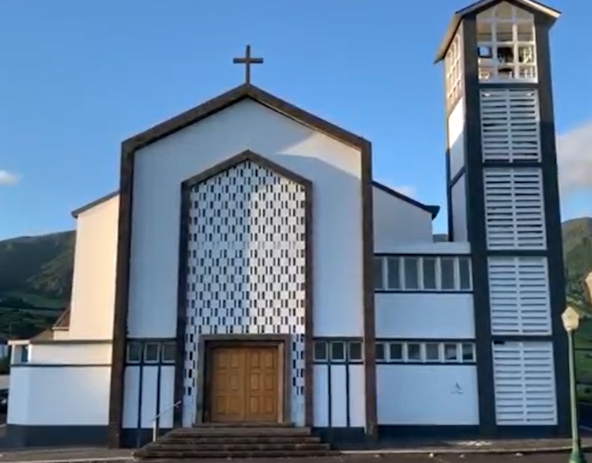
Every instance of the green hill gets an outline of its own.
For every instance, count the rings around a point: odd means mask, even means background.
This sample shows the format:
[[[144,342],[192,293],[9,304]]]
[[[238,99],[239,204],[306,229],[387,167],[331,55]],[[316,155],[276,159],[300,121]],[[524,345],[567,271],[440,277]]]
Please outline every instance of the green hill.
[[[53,322],[68,303],[71,289],[75,235],[74,230],[33,237],[22,237],[0,241],[0,322],[0,334],[8,334],[14,336],[29,336],[32,331],[44,329]],[[592,218],[580,218],[567,221],[563,225],[563,236],[566,267],[568,300],[583,310],[590,310],[590,306],[582,280],[588,272],[592,270]],[[447,238],[439,234],[435,240],[441,241]]]

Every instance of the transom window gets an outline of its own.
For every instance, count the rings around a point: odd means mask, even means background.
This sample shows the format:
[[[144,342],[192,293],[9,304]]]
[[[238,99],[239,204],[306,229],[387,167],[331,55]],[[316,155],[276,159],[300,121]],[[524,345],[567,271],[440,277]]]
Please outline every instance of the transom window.
[[[126,361],[129,364],[170,364],[175,363],[176,357],[176,346],[175,342],[169,341],[164,342],[157,340],[132,340],[127,344]]]
[[[380,291],[468,291],[472,291],[471,265],[470,257],[444,256],[394,256],[375,256],[374,267],[375,290]]]
[[[431,341],[424,341],[382,340],[376,342],[376,361],[382,363],[426,363],[431,364],[464,363],[475,363],[476,359],[475,346],[474,342],[458,342],[452,341],[441,342],[437,340]]]
[[[354,363],[363,361],[363,344],[361,340],[348,340],[336,339],[332,340],[328,339],[319,339],[314,341],[314,353],[313,357],[315,363]]]
[[[502,81],[515,80],[536,82],[537,77],[534,15],[507,2],[503,2],[479,14],[477,18],[477,30],[479,77],[481,81]]]

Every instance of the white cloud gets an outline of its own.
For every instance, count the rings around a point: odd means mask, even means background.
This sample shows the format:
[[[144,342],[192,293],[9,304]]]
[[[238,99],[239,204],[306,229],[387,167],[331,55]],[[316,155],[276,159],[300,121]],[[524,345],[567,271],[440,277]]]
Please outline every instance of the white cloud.
[[[14,185],[18,183],[20,179],[20,177],[16,174],[9,172],[10,171],[0,169],[0,186],[5,186]]]
[[[557,145],[559,172],[559,180],[562,191],[566,193],[572,193],[582,191],[592,190],[592,119],[586,123],[575,128],[557,137]]]
[[[406,196],[413,197],[414,197],[417,191],[415,187],[402,185],[403,186],[395,186],[393,189],[398,192]]]

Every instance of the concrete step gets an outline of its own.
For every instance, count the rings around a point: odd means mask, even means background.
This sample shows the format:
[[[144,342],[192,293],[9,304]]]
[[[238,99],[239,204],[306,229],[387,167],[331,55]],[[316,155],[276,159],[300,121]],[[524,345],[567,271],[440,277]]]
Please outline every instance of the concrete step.
[[[271,436],[308,436],[312,434],[310,428],[298,427],[209,427],[193,427],[191,428],[178,428],[171,431],[166,435],[173,437],[190,437],[223,436],[227,437],[234,436],[260,436],[264,437]]]
[[[288,444],[307,443],[312,444],[321,442],[320,438],[316,436],[273,436],[269,437],[259,436],[228,436],[216,435],[218,436],[196,437],[186,436],[182,438],[178,437],[162,436],[157,442],[173,445],[187,445],[196,446],[204,444],[214,444],[218,445],[227,444],[252,444],[267,443]]]
[[[143,449],[148,452],[158,452],[162,451],[171,452],[184,452],[188,450],[211,451],[261,451],[266,450],[280,451],[317,450],[325,451],[330,449],[328,444],[316,443],[248,443],[238,444],[234,443],[230,444],[201,444],[198,446],[190,447],[182,445],[172,445],[159,442],[146,445]]]

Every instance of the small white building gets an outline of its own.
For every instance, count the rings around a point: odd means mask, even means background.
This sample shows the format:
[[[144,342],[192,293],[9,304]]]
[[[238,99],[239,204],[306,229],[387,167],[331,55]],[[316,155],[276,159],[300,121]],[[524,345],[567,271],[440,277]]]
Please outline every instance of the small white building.
[[[52,331],[40,338],[14,343],[7,437],[22,445],[91,444],[132,447],[149,439],[153,418],[162,413],[159,424],[163,430],[206,422],[287,422],[311,427],[328,439],[345,441],[427,435],[451,436],[562,435],[568,430],[566,346],[559,332],[564,289],[548,32],[559,13],[531,0],[483,0],[457,13],[436,58],[445,61],[448,135],[447,164],[449,242],[433,242],[432,222],[439,207],[421,204],[373,180],[371,142],[254,86],[243,84],[122,143],[120,190],[75,211],[77,235],[71,307]]]

